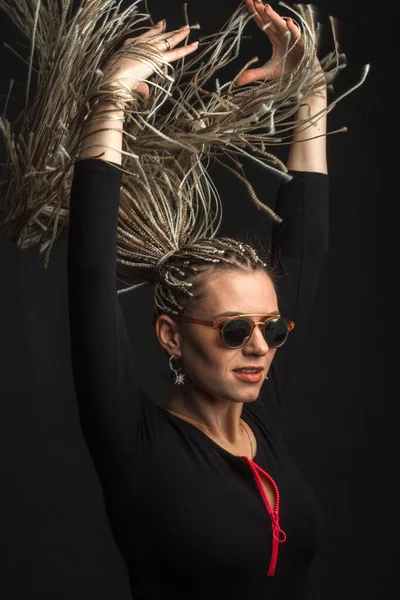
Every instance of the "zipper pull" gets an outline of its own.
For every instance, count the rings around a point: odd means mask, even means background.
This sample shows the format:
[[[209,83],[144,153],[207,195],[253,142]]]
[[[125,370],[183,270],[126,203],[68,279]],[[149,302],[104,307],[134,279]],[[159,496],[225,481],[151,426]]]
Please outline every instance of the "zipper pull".
[[[280,543],[282,543],[286,541],[287,537],[285,533],[280,527],[279,522],[279,518],[278,514],[276,510],[273,511],[274,519],[273,537]]]

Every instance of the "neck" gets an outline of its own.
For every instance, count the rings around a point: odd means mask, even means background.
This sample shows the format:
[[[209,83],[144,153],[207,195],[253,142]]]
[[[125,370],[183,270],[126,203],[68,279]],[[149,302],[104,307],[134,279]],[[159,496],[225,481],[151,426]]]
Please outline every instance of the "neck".
[[[203,394],[201,398],[196,396],[189,395],[177,390],[172,389],[167,402],[163,407],[168,410],[191,421],[198,426],[204,429],[208,433],[219,440],[227,442],[232,445],[239,442],[243,439],[243,427],[241,419],[241,415],[243,406],[243,402],[235,402],[221,398],[217,399]]]

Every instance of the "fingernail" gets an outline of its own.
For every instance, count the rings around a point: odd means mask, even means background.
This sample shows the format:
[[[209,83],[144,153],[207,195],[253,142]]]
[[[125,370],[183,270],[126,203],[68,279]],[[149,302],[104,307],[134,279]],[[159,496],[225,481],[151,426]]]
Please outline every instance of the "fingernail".
[[[189,45],[192,46],[197,46],[199,45],[199,41],[194,41],[196,42],[193,42]]]

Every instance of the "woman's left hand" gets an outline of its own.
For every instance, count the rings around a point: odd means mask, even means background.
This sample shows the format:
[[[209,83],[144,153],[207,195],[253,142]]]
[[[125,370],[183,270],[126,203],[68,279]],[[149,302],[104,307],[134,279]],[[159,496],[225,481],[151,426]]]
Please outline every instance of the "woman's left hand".
[[[298,26],[290,19],[285,20],[267,4],[265,6],[261,0],[245,0],[249,12],[254,15],[254,19],[256,23],[267,35],[272,45],[272,56],[262,67],[256,68],[250,68],[243,72],[235,81],[236,86],[240,86],[248,84],[258,80],[269,80],[279,78],[282,74],[282,68],[284,67],[283,74],[290,73],[296,66],[303,56],[304,50],[304,46],[301,32]],[[288,48],[291,48],[285,60],[283,58]]]

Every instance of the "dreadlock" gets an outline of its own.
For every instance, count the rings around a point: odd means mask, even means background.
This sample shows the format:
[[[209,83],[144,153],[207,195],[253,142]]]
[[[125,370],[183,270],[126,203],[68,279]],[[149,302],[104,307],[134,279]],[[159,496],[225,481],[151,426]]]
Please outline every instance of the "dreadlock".
[[[219,33],[201,39],[199,53],[173,67],[155,48],[139,42],[117,49],[122,38],[139,36],[151,15],[137,11],[138,0],[123,11],[114,0],[84,0],[74,16],[70,0],[60,0],[49,10],[48,3],[35,0],[0,0],[0,7],[31,42],[26,99],[18,139],[14,139],[13,124],[0,115],[0,131],[4,137],[7,156],[0,185],[2,221],[0,235],[13,240],[22,249],[37,245],[45,256],[46,268],[55,239],[68,231],[70,193],[75,163],[81,150],[82,127],[96,104],[103,101],[112,102],[119,111],[121,99],[125,108],[122,161],[122,179],[117,237],[118,294],[149,283],[155,288],[155,313],[181,314],[187,304],[198,299],[199,284],[213,269],[240,268],[249,269],[268,268],[250,245],[227,238],[216,238],[222,216],[220,197],[208,173],[208,165],[213,161],[230,171],[245,187],[256,206],[279,224],[281,218],[258,198],[244,171],[241,159],[247,158],[285,181],[292,179],[286,166],[266,148],[291,143],[293,130],[300,125],[311,127],[313,118],[297,121],[293,118],[304,99],[335,79],[340,70],[346,66],[346,56],[339,52],[335,20],[330,17],[334,49],[319,62],[323,70],[315,77],[315,71],[321,28],[312,5],[279,3],[290,12],[303,37],[304,54],[294,70],[277,78],[236,87],[235,81],[256,59],[242,67],[232,81],[222,84],[216,78],[214,90],[206,89],[211,77],[237,57],[245,27],[252,18],[243,1]],[[137,95],[123,86],[108,86],[108,66],[123,54],[153,65],[154,74],[148,83],[152,90],[149,99],[139,107]],[[323,113],[329,112],[337,102],[362,84],[368,72],[368,64],[359,82],[329,104]],[[29,95],[32,71],[38,72],[38,87],[30,105]],[[295,42],[289,36],[284,61]],[[101,120],[116,120],[111,114]]]
[[[162,260],[156,273],[155,292],[155,317],[162,313],[178,316],[182,314],[188,307],[192,308],[198,304],[203,297],[204,285],[206,281],[216,270],[223,271],[238,269],[249,271],[260,269],[265,270],[273,280],[273,271],[268,269],[267,263],[259,257],[255,250],[251,245],[229,237],[221,237],[219,238],[203,238],[192,244],[184,247],[178,251],[166,255]]]

